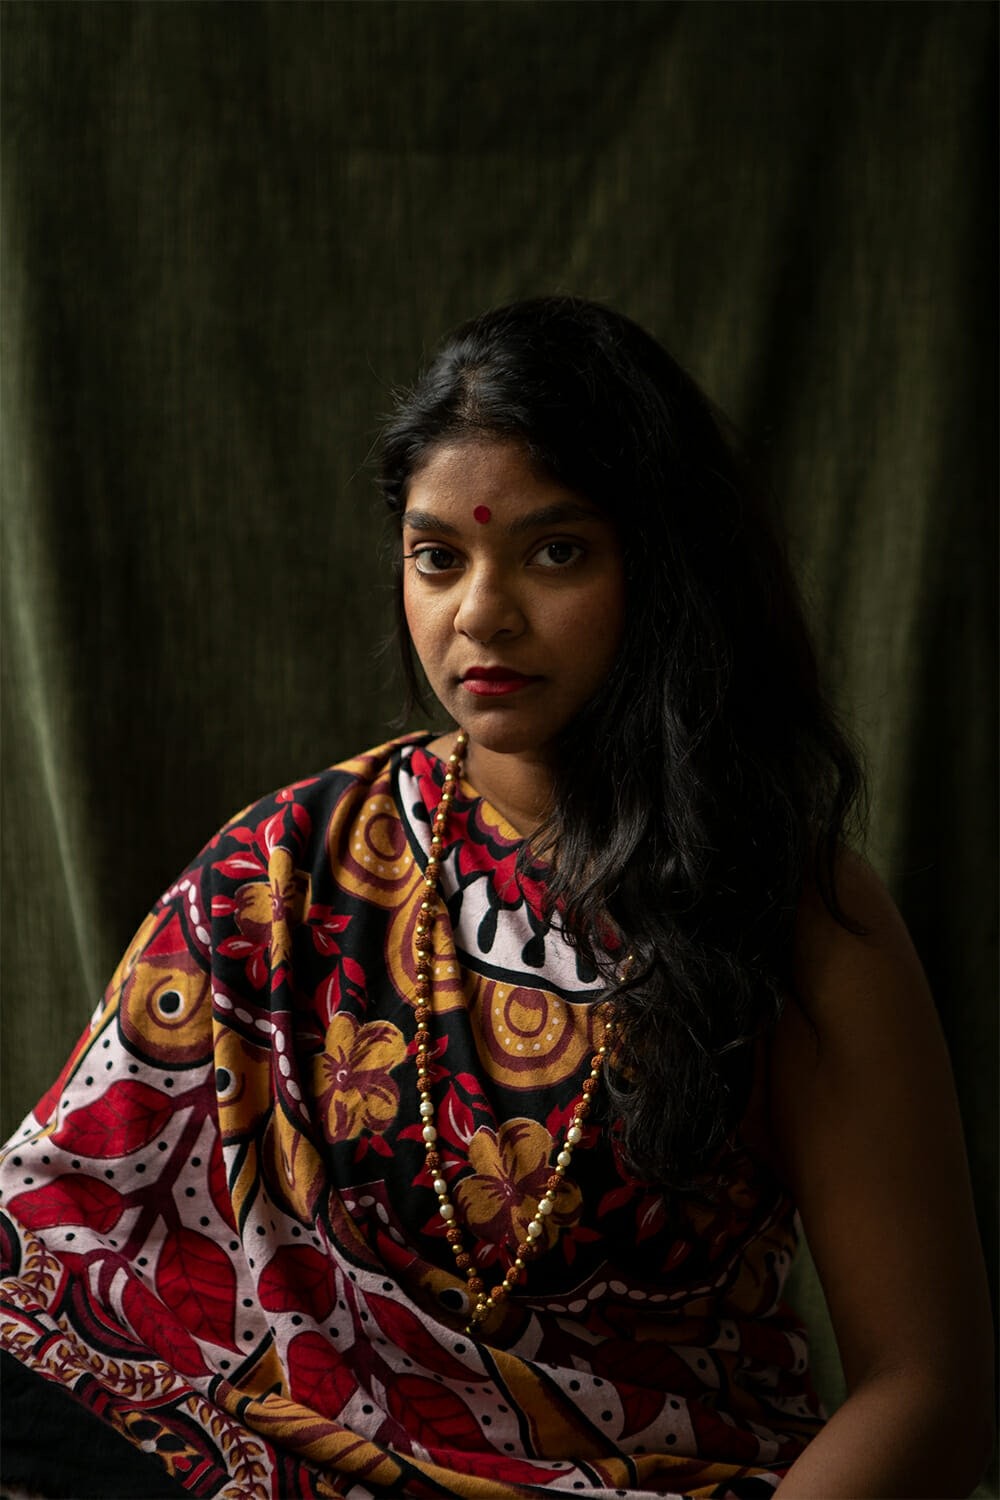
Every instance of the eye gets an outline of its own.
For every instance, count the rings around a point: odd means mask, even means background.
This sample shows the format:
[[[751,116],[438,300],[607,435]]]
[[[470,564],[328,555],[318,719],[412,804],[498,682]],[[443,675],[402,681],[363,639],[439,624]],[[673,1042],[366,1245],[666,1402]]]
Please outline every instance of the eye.
[[[585,549],[577,542],[557,540],[547,543],[536,552],[531,560],[536,565],[552,570],[562,569],[571,566],[583,557]]]
[[[457,565],[456,554],[446,547],[428,545],[416,549],[408,554],[404,554],[404,558],[414,560],[416,572],[426,575],[447,572]]]

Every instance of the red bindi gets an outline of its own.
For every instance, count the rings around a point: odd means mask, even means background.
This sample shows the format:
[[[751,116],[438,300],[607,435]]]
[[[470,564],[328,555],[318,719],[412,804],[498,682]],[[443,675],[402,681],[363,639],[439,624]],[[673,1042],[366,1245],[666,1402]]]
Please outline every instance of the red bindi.
[[[492,512],[489,507],[482,505],[477,505],[473,511],[473,516],[476,522],[480,524],[487,524],[491,519]]]

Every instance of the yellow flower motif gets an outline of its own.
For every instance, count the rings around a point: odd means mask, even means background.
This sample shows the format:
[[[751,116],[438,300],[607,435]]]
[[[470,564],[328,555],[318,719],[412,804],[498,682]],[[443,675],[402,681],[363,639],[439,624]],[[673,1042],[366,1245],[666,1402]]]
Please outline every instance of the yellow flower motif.
[[[296,869],[289,851],[281,846],[272,851],[268,863],[268,882],[256,881],[245,884],[236,892],[234,917],[237,927],[250,940],[270,948],[270,960],[272,968],[286,961],[290,955],[292,925],[301,921],[307,907],[309,882],[306,874]]]
[[[475,1174],[462,1180],[454,1190],[455,1199],[472,1235],[483,1241],[495,1243],[522,1241],[548,1184],[554,1154],[552,1137],[542,1124],[530,1118],[517,1118],[503,1123],[498,1133],[481,1126],[470,1140],[468,1155]],[[542,1243],[548,1248],[560,1230],[576,1222],[580,1214],[581,1196],[578,1187],[565,1180],[546,1219]]]
[[[406,1043],[399,1029],[387,1022],[372,1022],[361,1025],[349,1014],[338,1012],[332,1019],[326,1033],[324,1053],[315,1059],[313,1074],[314,1089],[326,1116],[328,1137],[333,1141],[353,1139],[365,1130],[381,1131],[398,1111],[399,1089],[389,1075],[406,1057]]]

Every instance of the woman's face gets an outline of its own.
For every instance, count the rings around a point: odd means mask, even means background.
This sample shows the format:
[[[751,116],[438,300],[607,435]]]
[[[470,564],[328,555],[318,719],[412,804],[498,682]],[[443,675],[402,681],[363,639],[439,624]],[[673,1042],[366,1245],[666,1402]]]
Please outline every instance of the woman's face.
[[[447,444],[435,449],[411,480],[403,519],[404,607],[411,639],[436,697],[474,743],[495,753],[544,756],[555,738],[606,679],[615,658],[624,626],[624,570],[620,544],[613,524],[591,502],[531,468],[524,448],[515,441],[485,438]]]

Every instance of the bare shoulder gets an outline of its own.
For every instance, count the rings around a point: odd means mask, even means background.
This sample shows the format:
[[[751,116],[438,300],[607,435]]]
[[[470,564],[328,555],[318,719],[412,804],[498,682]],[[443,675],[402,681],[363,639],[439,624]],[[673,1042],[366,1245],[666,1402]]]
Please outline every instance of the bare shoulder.
[[[957,1119],[949,1058],[928,982],[909,932],[888,890],[870,865],[858,855],[844,851],[837,872],[837,896],[851,928],[836,919],[813,883],[803,893],[796,927],[793,990],[770,1044],[770,1130],[780,1167],[801,1196],[809,1198],[817,1154],[845,1150],[852,1136],[855,1150],[863,1150],[863,1138],[879,1132],[884,1146],[907,1150],[904,1134],[913,1130],[913,1102],[920,1098],[927,1110]]]
[[[918,954],[904,922],[888,890],[871,866],[860,855],[844,850],[837,867],[837,897],[850,926],[846,926],[830,912],[814,882],[808,884],[802,896],[796,927],[794,963],[794,993],[774,1039],[774,1063],[799,1067],[815,1065],[822,1051],[832,1061],[841,1047],[848,1052],[901,1042],[932,1044],[940,1062],[942,1045],[934,1004]]]
[[[778,1164],[799,1205],[834,1322],[850,1385],[887,1361],[915,1361],[930,1369],[933,1357],[966,1390],[968,1369],[986,1369],[988,1343],[985,1287],[950,1061],[929,987],[905,924],[883,883],[861,858],[843,855],[837,896],[858,931],[847,929],[831,915],[815,889],[804,894],[798,921],[794,992],[770,1041],[769,1124]]]

